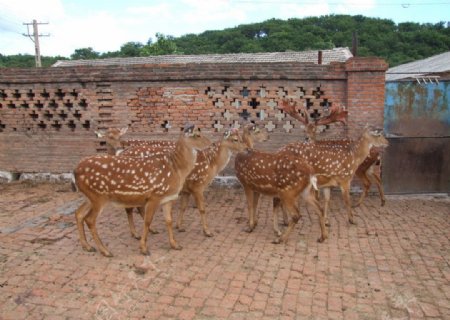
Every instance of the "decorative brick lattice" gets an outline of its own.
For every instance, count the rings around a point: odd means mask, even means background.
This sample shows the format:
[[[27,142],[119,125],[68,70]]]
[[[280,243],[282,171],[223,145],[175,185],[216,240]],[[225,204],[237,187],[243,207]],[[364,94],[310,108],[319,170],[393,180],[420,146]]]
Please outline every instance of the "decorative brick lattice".
[[[87,100],[79,90],[75,89],[63,89],[59,88],[54,90],[40,89],[35,88],[26,90],[12,89],[0,89],[0,109],[2,120],[0,123],[0,132],[19,132],[54,131],[67,130],[71,131],[80,130],[89,130],[92,125],[92,121],[91,116],[88,111],[89,104]]]
[[[304,134],[304,128],[300,123],[286,115],[278,107],[282,99],[290,99],[296,101],[298,106],[305,106],[311,118],[314,119],[325,114],[325,108],[332,106],[331,98],[326,95],[322,87],[292,86],[270,86],[264,83],[257,87],[243,85],[239,86],[226,85],[222,86],[211,86],[200,88],[140,88],[136,93],[136,98],[128,102],[131,113],[135,115],[132,126],[137,131],[177,132],[187,121],[194,123],[207,130],[220,131],[252,121],[274,133],[289,133]],[[170,122],[171,126],[166,126]]]

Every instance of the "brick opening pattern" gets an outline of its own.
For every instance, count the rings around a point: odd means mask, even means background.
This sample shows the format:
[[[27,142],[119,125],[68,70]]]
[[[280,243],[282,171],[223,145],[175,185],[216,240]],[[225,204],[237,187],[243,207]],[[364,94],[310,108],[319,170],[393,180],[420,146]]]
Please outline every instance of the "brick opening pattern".
[[[26,90],[16,89],[0,89],[0,114],[2,119],[0,121],[0,132],[6,132],[23,131],[27,132],[46,131],[61,131],[89,130],[91,127],[91,117],[87,112],[89,104],[86,98],[84,98],[80,91],[76,89],[57,89],[51,91],[44,89],[30,89]]]
[[[278,86],[262,85],[257,87],[243,86],[225,86],[209,86],[205,88],[158,88],[150,87],[137,90],[136,97],[128,101],[128,105],[135,116],[129,124],[134,128],[141,127],[136,131],[173,132],[179,130],[187,122],[194,122],[204,129],[219,132],[231,127],[239,128],[247,122],[253,122],[266,128],[269,132],[286,133],[295,132],[301,134],[305,132],[302,124],[286,115],[278,107],[281,100],[287,98],[294,100],[300,106],[305,107],[311,119],[321,117],[334,102],[321,86],[307,88],[302,86],[293,87],[289,86]],[[319,131],[327,130],[329,126],[322,126]]]

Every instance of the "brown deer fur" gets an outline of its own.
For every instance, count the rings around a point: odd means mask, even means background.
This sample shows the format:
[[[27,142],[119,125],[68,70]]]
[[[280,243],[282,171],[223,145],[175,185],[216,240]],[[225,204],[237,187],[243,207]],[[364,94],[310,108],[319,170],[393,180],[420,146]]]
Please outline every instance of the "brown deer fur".
[[[286,242],[293,228],[300,218],[300,213],[297,202],[297,198],[301,194],[306,203],[313,207],[319,216],[321,228],[321,236],[318,241],[324,241],[327,237],[327,232],[324,221],[323,212],[313,193],[313,185],[316,180],[312,167],[297,157],[293,155],[280,152],[274,153],[263,152],[252,149],[237,154],[235,162],[236,175],[243,186],[246,195],[248,210],[248,215],[249,223],[247,231],[250,232],[256,227],[256,221],[255,214],[260,194],[268,195],[274,197],[278,197],[283,208],[287,211],[291,218],[288,227],[281,236],[278,229],[277,237],[274,241],[275,243]]]
[[[317,126],[324,125],[336,122],[340,122],[346,124],[347,111],[341,109],[336,107],[331,107],[329,113],[331,114],[311,122],[308,117],[306,110],[302,107],[299,114],[295,108],[295,103],[290,103],[284,99],[280,108],[292,117],[305,125],[305,129],[308,140],[314,141],[320,143],[329,144],[350,143],[350,139],[328,140],[316,140]],[[381,201],[381,205],[384,206],[385,202],[385,198],[380,176],[379,172],[374,171],[374,165],[380,163],[381,158],[382,148],[372,148],[369,155],[357,169],[355,175],[363,182],[363,192],[354,207],[359,206],[367,195],[373,181],[375,183],[378,189]],[[325,191],[326,195],[329,195],[329,190]],[[329,204],[325,203],[325,208],[327,208]]]
[[[193,195],[196,205],[199,210],[204,235],[209,237],[213,235],[208,228],[205,207],[204,192],[216,175],[226,167],[231,157],[232,153],[243,151],[246,146],[243,142],[238,130],[227,130],[221,140],[198,152],[195,167],[188,176],[185,181],[182,189],[180,193],[180,211],[177,219],[176,228],[181,232],[185,231],[182,225],[185,211],[189,201],[189,196]],[[145,146],[139,146],[125,150],[121,155],[144,156],[154,153],[156,149]],[[130,222],[130,230],[134,229],[134,223]]]
[[[285,152],[293,154],[304,160],[313,167],[318,179],[318,184],[319,188],[324,188],[325,202],[324,210],[326,220],[328,217],[329,187],[335,186],[339,186],[341,190],[347,210],[348,218],[350,223],[354,223],[350,200],[350,184],[354,174],[358,167],[367,157],[372,147],[386,147],[389,143],[379,131],[373,131],[366,128],[358,140],[344,143],[326,143],[302,142],[292,143],[280,149],[280,152]]]
[[[163,155],[143,158],[133,157],[122,157],[111,155],[99,155],[88,157],[80,161],[74,172],[75,181],[78,188],[88,199],[79,207],[75,213],[81,244],[86,251],[94,251],[93,247],[87,242],[84,229],[84,221],[88,225],[94,240],[101,253],[106,256],[112,255],[99,238],[96,227],[96,219],[107,204],[113,203],[126,208],[133,207],[145,207],[144,227],[140,241],[140,250],[142,254],[148,254],[147,239],[149,228],[155,211],[159,205],[163,206],[171,247],[177,249],[178,245],[173,237],[171,209],[172,203],[178,196],[186,178],[194,167],[198,149],[208,146],[211,141],[194,131],[194,126],[188,126],[180,136],[174,150]]]

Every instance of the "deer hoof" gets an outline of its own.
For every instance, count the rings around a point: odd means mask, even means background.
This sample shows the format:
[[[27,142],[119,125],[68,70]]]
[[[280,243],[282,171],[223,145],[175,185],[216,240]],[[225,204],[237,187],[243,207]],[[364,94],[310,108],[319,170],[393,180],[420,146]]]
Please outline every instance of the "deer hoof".
[[[271,242],[274,244],[280,244],[282,242],[281,237],[279,237],[275,239]]]
[[[154,229],[152,229],[150,228],[149,230],[151,234],[159,234],[159,231]]]
[[[355,223],[353,219],[349,219],[349,223],[353,225],[356,225],[356,221]]]
[[[141,250],[141,254],[145,256],[150,256],[151,255],[149,250],[147,249],[143,250],[142,248]]]
[[[113,257],[113,254],[111,252],[107,251],[106,252],[102,252],[102,254],[106,257]]]
[[[88,252],[96,252],[96,249],[95,248],[91,246],[86,246],[88,247],[83,247],[84,250]]]
[[[325,238],[323,237],[321,237],[317,239],[318,244],[319,243],[323,243],[325,240]]]
[[[179,227],[177,228],[178,232],[185,232],[186,230],[186,229],[182,227]]]
[[[172,245],[172,249],[177,250],[182,250],[182,246],[181,246],[177,244],[176,245]]]
[[[381,201],[381,206],[384,206],[386,201],[384,199],[382,200]]]
[[[213,237],[213,234],[212,233],[208,231],[204,231],[204,235],[207,237]]]
[[[274,231],[276,237],[279,237],[277,238],[281,237],[282,233],[282,232],[278,230],[279,231]]]
[[[251,233],[254,229],[255,227],[254,226],[252,227],[249,226],[245,228],[244,231],[248,233]]]

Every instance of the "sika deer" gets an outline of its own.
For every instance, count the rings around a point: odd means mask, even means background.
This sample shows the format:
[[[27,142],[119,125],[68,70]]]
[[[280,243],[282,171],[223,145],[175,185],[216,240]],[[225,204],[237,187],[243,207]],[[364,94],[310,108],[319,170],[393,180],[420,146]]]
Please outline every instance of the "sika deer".
[[[155,149],[170,148],[174,149],[177,141],[161,140],[121,140],[121,137],[128,131],[128,127],[119,128],[109,128],[105,131],[95,131],[97,137],[106,139],[107,153],[111,155],[120,155],[126,148],[130,148],[138,146],[145,146],[155,148]],[[135,228],[133,217],[133,207],[130,208],[125,208],[126,213],[129,224],[130,231],[133,237],[137,239],[141,239],[137,232]],[[142,218],[144,218],[144,212],[143,208],[139,207],[137,209]],[[153,234],[157,234],[158,232],[150,227],[149,231]],[[161,155],[161,152],[156,153]]]
[[[195,167],[188,176],[185,181],[179,196],[180,198],[180,211],[177,220],[176,227],[180,232],[184,232],[183,223],[184,214],[188,204],[190,195],[193,195],[196,205],[199,210],[204,235],[210,237],[213,235],[208,228],[205,207],[204,192],[215,176],[226,167],[231,157],[232,153],[243,151],[246,146],[243,142],[237,129],[232,129],[225,132],[221,141],[214,143],[210,146],[198,152]],[[144,156],[155,151],[154,149],[146,146],[140,146],[127,149],[121,155]],[[132,222],[130,222],[130,230],[131,226]]]
[[[197,155],[197,150],[208,146],[210,142],[207,138],[194,131],[194,126],[187,126],[179,138],[173,151],[166,154],[143,158],[123,157],[111,155],[99,155],[86,158],[80,161],[74,172],[76,184],[79,189],[88,199],[79,207],[75,213],[81,244],[84,249],[88,251],[96,250],[87,242],[84,229],[84,221],[88,225],[94,240],[101,253],[106,256],[113,256],[110,252],[102,243],[97,233],[96,224],[97,217],[108,203],[114,203],[127,208],[132,207],[145,207],[144,227],[140,241],[140,250],[142,254],[148,254],[147,239],[149,228],[155,212],[159,205],[163,206],[171,247],[175,249],[180,248],[173,237],[171,208],[173,200],[177,198],[186,178],[194,167]]]
[[[326,143],[302,142],[292,143],[281,148],[279,152],[284,152],[295,155],[312,166],[318,179],[318,184],[319,188],[325,188],[324,192],[325,200],[324,214],[327,221],[328,217],[328,206],[330,198],[329,188],[333,186],[339,186],[341,190],[347,210],[349,222],[354,223],[349,194],[351,181],[358,167],[367,157],[372,147],[386,147],[388,142],[379,130],[370,130],[366,128],[358,140],[345,143]]]
[[[262,142],[268,140],[268,135],[267,130],[261,130],[254,124],[252,123],[244,126],[242,140],[246,143],[248,148],[252,149],[255,141]],[[281,235],[281,231],[279,229],[278,225],[278,221],[277,208],[281,205],[278,198],[274,198],[273,203],[273,228],[276,235]],[[287,214],[285,210],[283,210],[283,215],[284,225],[287,226],[289,221]],[[255,214],[254,223],[257,224],[256,213]],[[253,209],[256,211],[256,207]],[[251,231],[249,228],[247,231]]]
[[[281,109],[292,117],[305,125],[307,136],[308,139],[317,143],[330,145],[339,144],[348,144],[352,141],[348,139],[332,140],[316,140],[316,136],[317,126],[321,125],[325,125],[336,122],[341,122],[346,125],[347,111],[334,107],[329,108],[330,114],[314,121],[310,122],[306,111],[303,107],[301,114],[296,111],[294,104],[290,104],[285,101],[283,101]],[[374,181],[378,189],[381,201],[381,205],[384,206],[385,202],[384,192],[382,187],[380,174],[374,171],[374,165],[380,162],[381,156],[382,148],[372,148],[369,155],[357,169],[355,175],[363,182],[363,191],[358,201],[354,206],[355,207],[359,206],[367,195],[370,189],[372,180]],[[329,189],[325,192],[329,193]]]
[[[268,195],[279,198],[284,209],[288,212],[291,217],[288,227],[282,235],[277,226],[273,225],[278,238],[274,239],[274,243],[286,242],[290,233],[300,218],[300,213],[297,202],[297,198],[301,194],[306,203],[313,207],[319,216],[321,231],[320,243],[329,236],[325,227],[323,212],[312,191],[313,185],[316,189],[316,184],[317,179],[314,175],[312,167],[294,155],[279,152],[275,153],[262,152],[252,149],[237,154],[235,162],[236,175],[243,186],[246,195],[247,201],[249,224],[247,230],[250,233],[256,226],[255,210],[256,210],[260,194]]]

